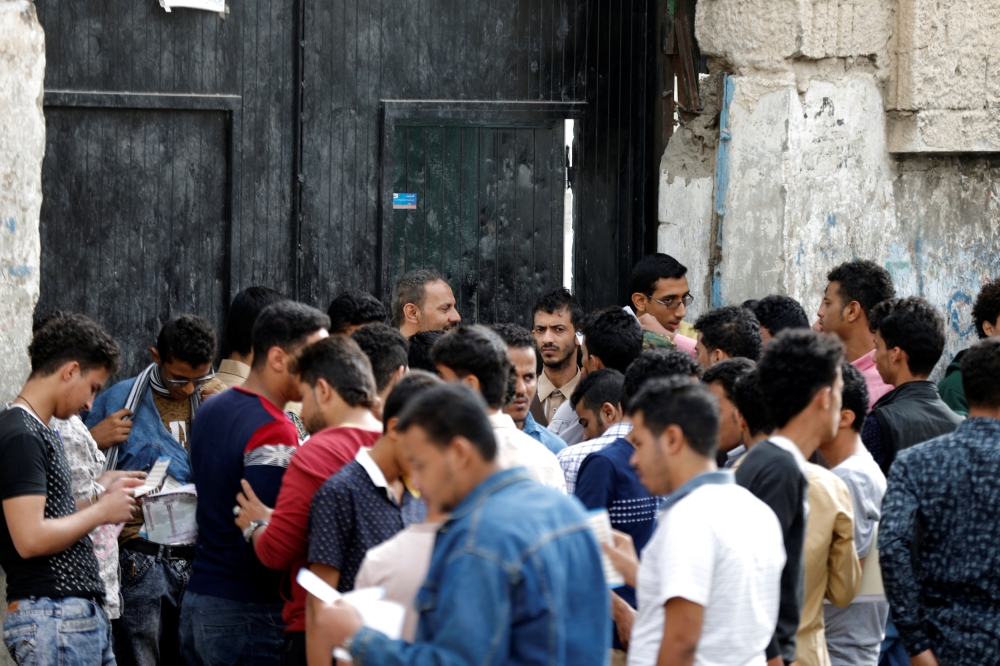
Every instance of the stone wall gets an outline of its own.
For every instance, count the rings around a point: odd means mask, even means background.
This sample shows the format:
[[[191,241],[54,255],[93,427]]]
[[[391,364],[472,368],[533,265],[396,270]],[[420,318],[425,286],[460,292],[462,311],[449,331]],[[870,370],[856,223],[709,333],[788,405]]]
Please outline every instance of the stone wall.
[[[1000,117],[995,117],[1000,86],[989,79],[996,56],[983,45],[996,42],[999,7],[986,8],[969,0],[780,1],[762,4],[753,0],[699,0],[696,33],[711,70],[730,72],[729,136],[711,175],[667,156],[685,154],[718,138],[680,130],[672,140],[688,146],[669,146],[661,166],[659,247],[690,266],[700,312],[709,304],[735,303],[777,292],[797,297],[814,319],[829,269],[846,260],[871,257],[892,272],[900,295],[924,295],[947,316],[948,358],[972,341],[971,305],[983,280],[1000,276],[998,188],[1000,157],[899,155],[899,149],[983,151],[990,146],[975,137],[1000,137]],[[916,123],[927,131],[905,135],[925,143],[900,145],[901,134]]]
[[[39,265],[40,249],[38,227],[41,202],[41,168],[45,145],[45,125],[42,110],[42,101],[45,63],[43,30],[38,22],[34,6],[29,0],[0,0],[0,173],[0,403],[12,399],[27,376],[29,368],[26,351],[31,335],[31,316],[39,294]]]

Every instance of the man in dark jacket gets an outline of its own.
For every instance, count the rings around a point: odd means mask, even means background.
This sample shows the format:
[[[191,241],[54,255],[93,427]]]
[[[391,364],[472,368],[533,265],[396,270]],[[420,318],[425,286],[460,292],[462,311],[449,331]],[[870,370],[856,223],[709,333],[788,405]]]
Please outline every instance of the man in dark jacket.
[[[954,430],[963,419],[952,411],[941,399],[934,384],[927,380],[943,352],[945,339],[943,317],[924,299],[915,297],[885,301],[872,310],[871,325],[876,345],[875,362],[882,380],[896,387],[877,401],[862,430],[862,441],[886,474],[899,451]]]
[[[979,339],[983,339],[1000,336],[1000,278],[984,285],[976,299],[972,312],[975,329]],[[969,405],[964,392],[961,368],[961,360],[966,351],[957,354],[947,369],[945,376],[938,385],[941,399],[960,416],[968,416]]]

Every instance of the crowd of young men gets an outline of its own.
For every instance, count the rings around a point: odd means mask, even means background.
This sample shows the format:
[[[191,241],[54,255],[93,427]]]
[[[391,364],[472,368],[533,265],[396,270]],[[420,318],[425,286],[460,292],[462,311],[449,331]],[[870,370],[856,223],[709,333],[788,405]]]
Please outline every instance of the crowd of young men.
[[[0,418],[0,561],[8,580],[4,643],[17,664],[332,664],[335,649],[346,650],[357,664],[763,665],[993,664],[1000,658],[1000,340],[1000,280],[985,285],[972,311],[980,342],[955,357],[939,386],[928,381],[945,348],[944,318],[922,297],[897,298],[889,272],[871,261],[852,261],[831,270],[814,325],[796,300],[780,294],[706,311],[691,325],[684,320],[692,298],[683,265],[659,253],[641,260],[632,271],[630,307],[611,306],[586,315],[569,290],[558,289],[537,300],[530,330],[515,323],[463,325],[450,285],[432,270],[410,271],[397,282],[388,308],[367,292],[345,291],[323,312],[263,287],[249,287],[233,299],[224,336],[224,357],[216,373],[218,338],[207,320],[186,313],[165,322],[142,372],[101,391],[120,370],[119,346],[100,325],[79,314],[52,312],[38,319],[30,348],[31,376]],[[298,584],[304,568],[341,593],[376,587],[406,610],[399,639],[365,625],[354,605],[322,601]],[[166,518],[155,507],[173,493],[192,498],[191,529],[184,531],[181,503]],[[613,532],[598,542],[602,520]]]

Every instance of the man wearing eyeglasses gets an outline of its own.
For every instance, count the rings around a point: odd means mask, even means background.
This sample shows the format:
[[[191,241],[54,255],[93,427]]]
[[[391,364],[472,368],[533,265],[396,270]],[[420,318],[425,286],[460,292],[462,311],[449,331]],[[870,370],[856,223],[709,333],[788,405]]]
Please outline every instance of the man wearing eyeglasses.
[[[668,347],[674,346],[693,355],[696,354],[696,334],[691,324],[685,321],[686,309],[693,301],[686,275],[687,268],[670,255],[656,253],[640,260],[633,268],[630,278],[631,301],[636,315],[639,319],[644,331],[644,341],[643,348]]]
[[[153,362],[136,377],[119,382],[97,398],[86,420],[88,427],[94,426],[111,414],[120,413],[131,419],[132,425],[126,440],[108,449],[109,468],[149,472],[159,457],[169,457],[168,474],[181,484],[192,483],[188,450],[191,423],[204,398],[225,389],[225,385],[214,377],[213,362],[216,352],[216,336],[210,322],[196,316],[183,314],[171,318],[161,329],[155,347],[149,349]],[[162,544],[146,539],[143,512],[124,526],[119,537],[122,592],[124,601],[121,618],[113,623],[117,661],[121,665],[135,664],[143,666],[181,662],[177,638],[181,596],[187,584],[195,549],[193,545]]]

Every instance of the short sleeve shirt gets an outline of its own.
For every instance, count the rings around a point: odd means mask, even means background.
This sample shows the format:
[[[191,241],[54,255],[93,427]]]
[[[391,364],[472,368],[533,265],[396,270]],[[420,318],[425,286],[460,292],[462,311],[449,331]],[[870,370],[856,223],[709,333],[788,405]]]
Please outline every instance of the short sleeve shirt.
[[[628,656],[628,666],[655,666],[663,634],[666,602],[678,596],[704,607],[704,618],[694,662],[698,666],[722,665],[765,666],[764,653],[773,633],[778,613],[780,578],[785,559],[779,522],[768,507],[745,489],[735,484],[701,486],[660,514],[657,529],[642,553],[637,579],[638,612],[633,625]]]
[[[57,434],[21,407],[11,407],[0,413],[0,498],[5,499],[34,495],[45,496],[44,519],[55,519],[67,516],[77,511],[72,491],[72,476],[62,444]],[[4,514],[0,532],[0,563],[7,575],[7,598],[13,600],[36,596],[54,597],[85,597],[102,604],[104,597],[104,584],[98,573],[98,565],[89,536],[85,536],[67,549],[55,555],[25,559],[18,554],[8,527],[7,518]]]
[[[411,524],[423,522],[426,515],[426,505],[404,488],[401,501],[398,505],[391,497],[388,489],[376,483],[362,464],[355,460],[346,465],[317,491],[313,498],[309,522],[309,543],[308,562],[332,566],[340,572],[338,590],[342,592],[352,591],[358,571],[366,553],[369,549],[387,540]]]

